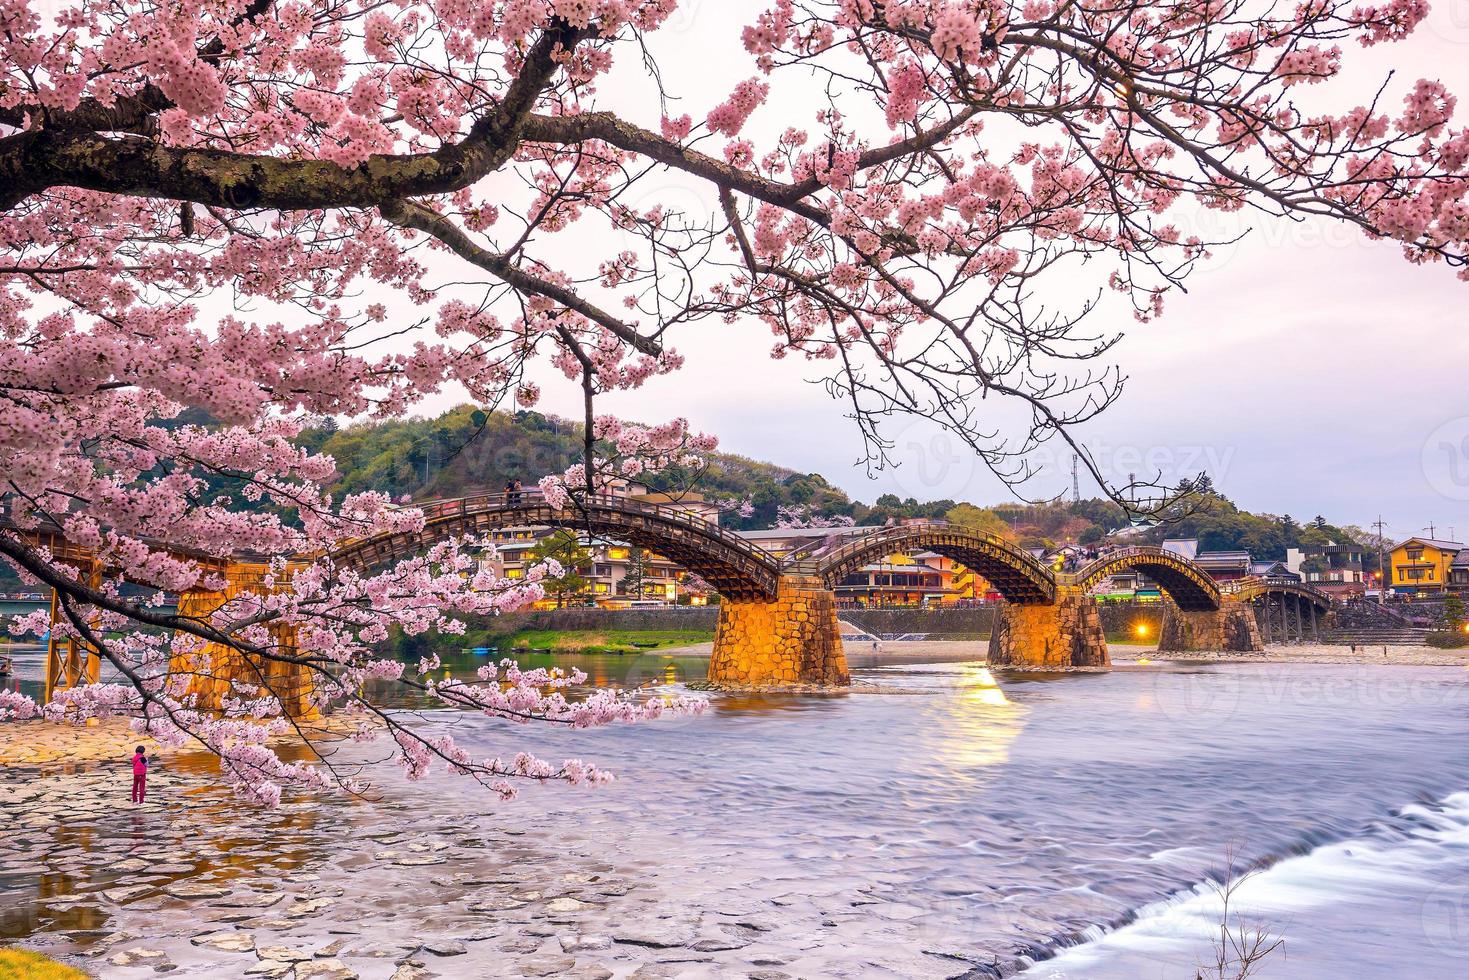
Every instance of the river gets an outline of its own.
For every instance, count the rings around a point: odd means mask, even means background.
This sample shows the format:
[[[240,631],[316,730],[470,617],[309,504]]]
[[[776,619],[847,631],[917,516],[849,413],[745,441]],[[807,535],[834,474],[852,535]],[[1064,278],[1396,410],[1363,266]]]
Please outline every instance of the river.
[[[386,772],[383,804],[341,804],[293,838],[291,875],[309,874],[342,911],[258,927],[283,942],[351,935],[377,942],[396,932],[463,943],[456,959],[427,964],[449,976],[517,974],[504,966],[561,952],[588,976],[984,976],[1187,979],[1212,959],[1221,913],[1213,881],[1229,866],[1263,868],[1234,895],[1234,920],[1285,939],[1254,976],[1295,980],[1469,977],[1469,669],[1428,667],[1152,663],[1081,675],[994,675],[977,663],[936,663],[859,670],[891,693],[820,697],[714,696],[714,709],[699,717],[586,731],[515,727],[460,712],[424,711],[425,723],[488,755],[526,748],[548,757],[579,756],[615,768],[619,781],[601,789],[533,788],[507,806],[452,778],[409,784]],[[699,657],[558,657],[607,682],[650,687],[698,679]],[[452,843],[451,861],[365,868],[364,827],[389,843],[435,835]],[[109,909],[108,928],[166,924],[180,904],[166,899]],[[536,886],[534,899],[487,907],[482,896],[497,880],[484,869],[501,868],[504,888]],[[183,973],[223,969],[218,958],[190,960],[187,947],[170,950]],[[58,938],[43,912],[12,938]],[[363,976],[388,975],[393,965],[351,960],[350,940],[343,961]],[[5,902],[29,900],[23,877],[10,876]],[[590,937],[583,947],[553,947],[552,932]],[[468,674],[475,662],[455,655],[445,669]],[[248,862],[233,861],[233,880],[249,879]],[[560,910],[537,910],[551,894],[562,894]]]

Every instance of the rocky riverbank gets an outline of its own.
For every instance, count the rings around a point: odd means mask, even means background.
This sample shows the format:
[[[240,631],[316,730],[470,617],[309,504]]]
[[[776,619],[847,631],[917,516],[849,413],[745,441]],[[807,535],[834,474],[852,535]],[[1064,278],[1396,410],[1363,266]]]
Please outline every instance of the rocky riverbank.
[[[317,980],[474,976],[603,978],[731,975],[773,980],[791,975],[776,969],[800,950],[742,952],[776,926],[781,910],[771,903],[727,901],[711,909],[672,900],[658,879],[656,859],[613,866],[600,846],[560,841],[554,830],[524,830],[526,811],[505,812],[523,827],[493,828],[471,817],[460,826],[450,809],[411,805],[385,785],[382,800],[300,799],[268,811],[237,802],[212,783],[213,764],[196,752],[159,753],[150,775],[148,803],[132,806],[127,761],[137,737],[120,724],[78,728],[24,722],[0,727],[0,811],[6,815],[0,873],[3,940],[34,949],[102,977],[141,977],[162,973]]]

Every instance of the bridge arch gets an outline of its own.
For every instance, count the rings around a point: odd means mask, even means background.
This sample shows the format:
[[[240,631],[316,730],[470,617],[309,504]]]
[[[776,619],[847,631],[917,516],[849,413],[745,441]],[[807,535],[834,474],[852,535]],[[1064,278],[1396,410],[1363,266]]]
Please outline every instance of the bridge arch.
[[[1220,587],[1203,569],[1187,558],[1156,546],[1134,546],[1107,555],[1062,578],[1065,584],[1077,587],[1084,592],[1089,592],[1104,579],[1119,572],[1136,569],[1155,581],[1173,602],[1183,611],[1200,611],[1215,610],[1220,607]]]
[[[1294,596],[1316,607],[1318,611],[1323,613],[1331,610],[1334,600],[1326,593],[1309,585],[1290,579],[1250,577],[1226,583],[1221,591],[1243,602],[1252,602],[1264,598]]]
[[[1056,583],[1050,571],[1030,554],[996,536],[973,528],[941,522],[894,526],[844,540],[816,557],[817,572],[829,588],[835,588],[845,577],[871,562],[895,552],[927,550],[951,559],[983,577],[1007,600],[1015,604],[1044,605],[1055,601]]]
[[[492,493],[414,504],[425,513],[425,525],[420,531],[382,534],[348,543],[330,556],[338,565],[368,570],[417,553],[450,536],[479,534],[508,527],[539,526],[584,530],[651,550],[706,579],[725,599],[769,601],[775,599],[780,572],[779,562],[766,552],[710,522],[676,509],[607,494],[579,498],[560,507],[552,505],[538,491],[514,494]]]

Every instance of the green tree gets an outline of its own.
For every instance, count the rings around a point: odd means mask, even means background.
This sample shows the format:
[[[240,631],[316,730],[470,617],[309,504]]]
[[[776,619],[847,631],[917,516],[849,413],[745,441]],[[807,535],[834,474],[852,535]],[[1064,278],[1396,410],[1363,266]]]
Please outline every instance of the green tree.
[[[1285,548],[1297,546],[1299,534],[1299,526],[1290,515],[1286,514],[1280,520],[1280,533],[1284,543],[1281,552]]]
[[[542,580],[546,592],[554,597],[558,608],[564,607],[566,599],[586,593],[589,584],[583,573],[592,560],[591,552],[582,545],[577,534],[569,529],[560,529],[540,540],[529,553],[534,561],[554,560],[562,566],[562,575],[553,578],[549,577]]]
[[[944,515],[944,519],[952,523],[974,528],[988,533],[1007,538],[1011,536],[1011,528],[993,509],[981,508],[969,503],[960,503],[951,507]]]
[[[1460,631],[1464,626],[1466,610],[1464,600],[1458,594],[1450,593],[1445,598],[1443,610],[1443,622],[1445,629],[1456,632]]]
[[[634,546],[629,549],[628,564],[627,569],[619,584],[619,591],[638,599],[643,598],[645,589],[646,563],[646,555],[642,548]]]

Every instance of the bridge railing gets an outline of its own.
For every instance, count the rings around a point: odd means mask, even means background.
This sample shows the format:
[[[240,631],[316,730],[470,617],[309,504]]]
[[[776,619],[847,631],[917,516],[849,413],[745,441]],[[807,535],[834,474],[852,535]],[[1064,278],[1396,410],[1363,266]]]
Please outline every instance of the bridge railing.
[[[675,505],[650,503],[619,495],[606,493],[573,495],[562,507],[554,507],[538,488],[514,492],[489,492],[408,505],[423,511],[426,523],[498,510],[510,510],[539,505],[570,513],[580,512],[596,507],[643,515],[683,525],[699,533],[718,540],[734,550],[744,553],[767,563],[774,569],[780,569],[781,561],[769,551],[719,526]]]
[[[1131,558],[1156,557],[1181,557],[1174,553],[1165,551],[1158,546],[1140,545],[1134,545],[1112,550],[1103,555],[1080,566],[1073,572],[1055,572],[1058,583],[1073,585],[1078,584],[1094,574],[1096,570],[1114,562]]]

